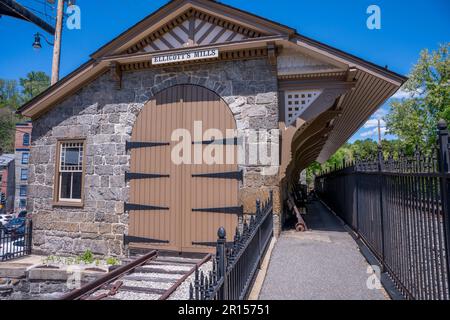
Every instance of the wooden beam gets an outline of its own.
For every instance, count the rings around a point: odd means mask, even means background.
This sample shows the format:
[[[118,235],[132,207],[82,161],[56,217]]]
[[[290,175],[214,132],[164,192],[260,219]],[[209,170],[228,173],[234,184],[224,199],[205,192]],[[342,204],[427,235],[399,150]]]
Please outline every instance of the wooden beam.
[[[120,63],[116,62],[111,62],[110,66],[111,74],[113,78],[116,82],[116,89],[119,90],[121,89],[122,85],[122,69]]]
[[[277,60],[276,47],[275,43],[271,42],[272,43],[268,43],[267,47],[268,51],[268,58],[270,65],[275,66],[277,65]]]

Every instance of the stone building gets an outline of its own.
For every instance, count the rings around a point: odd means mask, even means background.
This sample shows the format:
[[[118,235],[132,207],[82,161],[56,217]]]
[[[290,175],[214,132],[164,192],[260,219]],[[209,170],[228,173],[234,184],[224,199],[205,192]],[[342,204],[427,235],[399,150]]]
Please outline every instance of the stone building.
[[[26,209],[27,200],[28,182],[28,168],[29,158],[31,146],[31,140],[32,124],[30,120],[26,122],[16,124],[15,141],[15,197],[14,206],[17,212],[19,212]]]
[[[34,218],[33,247],[36,252],[72,254],[88,249],[98,254],[123,255],[127,248],[153,248],[190,252],[212,252],[208,244],[215,241],[217,228],[225,225],[230,240],[242,214],[253,214],[255,199],[267,197],[270,190],[274,192],[275,236],[280,231],[283,214],[283,205],[291,184],[298,182],[300,172],[313,160],[324,161],[348,139],[382,103],[398,90],[406,78],[388,70],[301,35],[289,27],[213,1],[199,0],[173,0],[92,54],[89,61],[25,105],[19,111],[33,120],[32,144],[29,169],[28,208]],[[198,153],[213,155],[217,161],[219,141],[235,158],[229,162],[186,159]],[[192,141],[180,149],[181,140],[178,129],[185,129]],[[261,160],[261,145],[268,145],[268,161]],[[199,122],[203,125],[199,136],[196,132]]]

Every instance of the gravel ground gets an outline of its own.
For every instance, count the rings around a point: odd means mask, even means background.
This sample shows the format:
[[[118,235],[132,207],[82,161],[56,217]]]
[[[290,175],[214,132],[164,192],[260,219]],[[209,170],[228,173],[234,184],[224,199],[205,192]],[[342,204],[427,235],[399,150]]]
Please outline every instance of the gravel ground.
[[[383,300],[388,298],[384,289],[368,289],[366,284],[369,276],[367,272],[368,264],[352,237],[347,233],[338,219],[333,215],[319,202],[314,202],[310,206],[306,222],[311,231],[299,233],[289,231],[282,234],[276,243],[271,257],[266,277],[259,298],[263,300]]]
[[[139,293],[127,291],[119,291],[114,297],[114,298],[122,300],[156,300],[161,296],[156,294],[151,294]]]
[[[192,267],[193,266],[187,265],[188,266],[180,265],[175,265],[157,264],[153,264],[152,267],[158,268],[162,268],[169,271],[189,271]]]
[[[141,267],[145,269],[150,268],[148,269],[153,268],[163,269],[169,271],[189,271],[191,268],[191,266],[183,266],[165,265],[159,265],[154,264],[156,265],[145,265]]]
[[[188,300],[189,298],[189,288],[192,281],[192,284],[195,279],[195,273],[194,273],[188,277],[177,289],[175,292],[173,292],[171,296],[169,296],[168,300]],[[199,270],[205,272],[203,273],[208,274],[212,269],[212,261],[210,261],[200,266]]]
[[[149,281],[139,281],[127,280],[123,280],[123,285],[126,286],[136,287],[155,288],[164,289],[166,290],[170,288],[175,282],[175,281],[171,283],[153,282]]]
[[[138,277],[150,277],[161,278],[170,279],[174,279],[174,282],[178,279],[182,277],[182,275],[175,274],[171,274],[153,273],[132,273],[133,276]]]

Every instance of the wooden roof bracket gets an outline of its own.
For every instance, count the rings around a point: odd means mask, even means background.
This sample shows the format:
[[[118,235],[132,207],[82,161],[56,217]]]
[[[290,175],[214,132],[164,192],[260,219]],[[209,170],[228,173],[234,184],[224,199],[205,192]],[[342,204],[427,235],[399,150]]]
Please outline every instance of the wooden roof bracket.
[[[346,81],[349,82],[356,82],[357,80],[356,78],[357,68],[353,67],[350,67],[347,71]]]
[[[277,64],[277,48],[275,42],[268,42],[267,45],[268,56],[268,60],[271,66],[275,67]]]
[[[113,80],[117,83],[116,84],[115,88],[119,91],[122,87],[122,72],[120,63],[116,61],[114,61],[110,63],[110,69]]]

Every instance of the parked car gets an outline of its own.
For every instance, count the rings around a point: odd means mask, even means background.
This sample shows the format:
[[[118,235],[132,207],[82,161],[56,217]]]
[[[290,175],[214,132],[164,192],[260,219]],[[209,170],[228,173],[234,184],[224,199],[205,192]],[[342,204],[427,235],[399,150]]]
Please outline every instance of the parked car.
[[[0,228],[8,223],[13,217],[12,215],[8,214],[0,214]]]
[[[15,218],[11,220],[4,226],[4,229],[5,233],[9,234],[22,227],[24,228],[25,226],[25,218]]]

